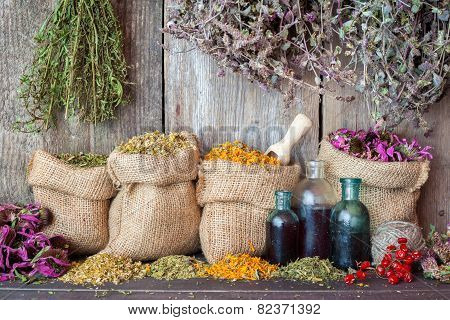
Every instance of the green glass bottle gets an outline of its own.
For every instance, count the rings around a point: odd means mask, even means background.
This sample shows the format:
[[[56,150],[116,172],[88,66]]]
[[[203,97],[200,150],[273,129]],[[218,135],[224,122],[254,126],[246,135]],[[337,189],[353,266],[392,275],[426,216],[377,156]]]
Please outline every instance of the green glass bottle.
[[[299,220],[295,212],[291,210],[291,199],[292,193],[287,191],[276,191],[275,196],[275,208],[269,215],[266,221],[266,232],[267,260],[272,263],[283,265],[295,260],[298,256]]]
[[[356,262],[366,261],[370,261],[370,223],[368,210],[364,204],[359,201],[359,191],[362,180],[357,178],[342,178],[340,181],[342,185],[342,200],[336,204],[331,213],[330,231],[331,235],[331,259],[336,267],[346,269],[350,267],[356,268]]]

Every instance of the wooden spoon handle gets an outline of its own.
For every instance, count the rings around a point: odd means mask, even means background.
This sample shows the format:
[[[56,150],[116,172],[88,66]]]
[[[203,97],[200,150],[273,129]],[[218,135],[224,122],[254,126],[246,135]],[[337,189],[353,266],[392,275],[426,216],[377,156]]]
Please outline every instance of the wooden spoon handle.
[[[283,147],[287,150],[291,150],[291,149],[308,131],[312,126],[312,122],[305,114],[299,113],[295,118],[291,124],[286,134],[282,140]]]

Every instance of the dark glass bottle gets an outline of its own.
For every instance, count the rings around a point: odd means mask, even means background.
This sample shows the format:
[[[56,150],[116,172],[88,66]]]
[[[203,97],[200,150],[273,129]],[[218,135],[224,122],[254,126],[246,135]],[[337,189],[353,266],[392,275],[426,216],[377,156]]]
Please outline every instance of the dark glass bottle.
[[[298,218],[295,213],[291,210],[290,204],[291,200],[291,192],[285,191],[276,191],[275,196],[275,208],[269,215],[266,221],[266,233],[267,255],[267,260],[274,264],[284,265],[296,259],[298,255],[298,244],[299,222]]]
[[[335,192],[331,185],[324,179],[324,161],[307,161],[306,168],[306,172],[307,178],[301,181],[297,186],[293,195],[293,207],[299,219],[300,224],[299,243],[299,258],[319,256],[322,260],[330,257],[331,243],[329,229],[330,224],[331,210],[338,200]]]
[[[370,260],[370,223],[368,210],[364,204],[359,201],[359,192],[361,179],[355,178],[342,178],[340,181],[342,185],[342,200],[336,204],[331,213],[331,224],[330,228],[331,234],[331,259],[336,267],[346,269],[350,267],[356,268],[356,262]]]

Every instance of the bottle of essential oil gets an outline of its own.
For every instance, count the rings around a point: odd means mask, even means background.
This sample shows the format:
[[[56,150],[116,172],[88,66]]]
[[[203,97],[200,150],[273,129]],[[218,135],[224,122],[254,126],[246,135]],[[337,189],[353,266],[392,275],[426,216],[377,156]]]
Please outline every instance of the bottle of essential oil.
[[[370,224],[368,208],[359,200],[359,191],[362,180],[357,178],[342,178],[340,181],[342,185],[342,200],[336,204],[331,213],[331,223],[330,227],[331,235],[331,259],[335,266],[344,269],[351,267],[356,269],[356,262],[366,261],[370,261]]]
[[[313,160],[306,163],[306,179],[302,180],[297,186],[293,195],[293,206],[300,222],[299,247],[299,258],[319,256],[322,259],[329,259],[331,246],[330,239],[330,223],[331,211],[333,207],[337,202],[337,197],[333,188],[324,178],[324,161]]]
[[[269,215],[266,221],[266,228],[267,260],[272,263],[277,264],[284,265],[297,259],[298,253],[299,220],[295,213],[291,209],[291,192],[285,191],[276,191],[275,196],[275,208]]]

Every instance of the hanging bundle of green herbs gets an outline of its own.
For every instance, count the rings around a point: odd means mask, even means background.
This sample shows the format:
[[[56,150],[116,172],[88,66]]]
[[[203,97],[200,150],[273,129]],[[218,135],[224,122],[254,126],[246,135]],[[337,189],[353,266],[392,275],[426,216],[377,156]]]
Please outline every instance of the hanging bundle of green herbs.
[[[16,122],[16,128],[21,131],[28,132],[41,132],[55,126],[58,114],[63,111],[65,119],[75,116],[79,117],[82,121],[96,123],[114,118],[116,108],[125,102],[124,91],[124,85],[126,81],[127,67],[122,51],[122,35],[118,21],[114,14],[110,0],[59,0],[54,11],[45,22],[35,37],[37,47],[32,64],[27,69],[21,79],[20,97],[26,111],[26,117]]]
[[[341,2],[333,21],[337,27],[338,33],[348,55],[352,57],[354,67],[361,66],[361,71],[355,89],[366,93],[373,108],[373,115],[375,119],[383,117],[392,129],[405,119],[413,122],[427,132],[429,128],[423,116],[430,106],[439,100],[443,93],[449,73],[450,51],[449,16],[450,0],[361,0]]]
[[[329,22],[332,17],[333,0],[261,0],[257,1],[237,0],[176,0],[171,3],[171,18],[163,31],[178,38],[188,40],[202,51],[216,59],[220,66],[242,74],[252,81],[256,81],[264,88],[278,88],[288,95],[292,93],[294,86],[306,87],[323,93],[322,80],[333,80],[339,83],[354,83],[354,70],[342,70],[338,56],[341,52],[334,50],[332,43],[333,31]],[[315,80],[312,84],[304,78],[306,72],[313,73]],[[219,71],[219,77],[225,73],[223,69]],[[282,88],[283,81],[290,85]]]

